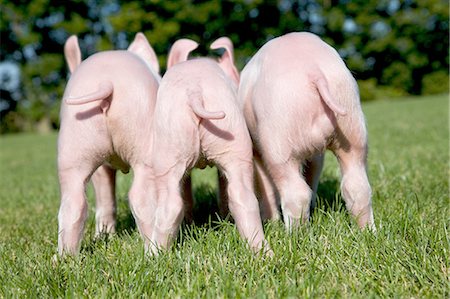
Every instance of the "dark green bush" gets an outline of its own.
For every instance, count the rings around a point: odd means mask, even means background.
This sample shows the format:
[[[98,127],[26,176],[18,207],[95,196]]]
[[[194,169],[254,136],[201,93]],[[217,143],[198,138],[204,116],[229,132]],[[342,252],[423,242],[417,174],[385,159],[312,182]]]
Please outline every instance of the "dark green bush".
[[[425,75],[422,80],[422,94],[435,94],[444,93],[449,91],[449,75],[447,71],[441,70]]]
[[[375,100],[377,96],[376,91],[376,80],[377,79],[373,78],[372,79],[364,80],[359,80],[358,83],[360,94],[360,98],[362,102]]]

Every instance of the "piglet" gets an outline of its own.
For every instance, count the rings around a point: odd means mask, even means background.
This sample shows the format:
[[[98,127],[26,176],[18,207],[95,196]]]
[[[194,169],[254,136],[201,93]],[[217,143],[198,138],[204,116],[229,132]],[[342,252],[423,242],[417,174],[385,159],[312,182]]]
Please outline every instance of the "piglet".
[[[144,239],[148,240],[152,234],[150,225],[153,213],[148,175],[148,166],[150,163],[152,138],[151,129],[152,119],[160,77],[158,62],[155,53],[142,33],[138,33],[127,50],[107,51],[94,54],[82,62],[76,36],[70,37],[65,46],[65,55],[72,73],[65,90],[60,114],[61,124],[58,139],[58,170],[61,193],[61,203],[58,218],[58,254],[71,253],[78,253],[87,214],[87,207],[85,191],[86,185],[94,171],[98,174],[93,177],[97,198],[97,215],[103,220],[96,221],[109,227],[114,226],[114,180],[115,168],[127,173],[131,167],[134,171],[133,184],[129,195],[130,205],[138,227]]]
[[[106,163],[98,167],[91,177],[95,192],[96,208],[96,213],[95,217],[96,221],[95,235],[98,236],[103,233],[107,234],[115,232],[116,216],[115,184],[116,182],[116,169]],[[64,50],[65,58],[71,75],[81,63],[81,51],[79,46],[77,37],[74,35],[68,38],[64,46]]]
[[[227,37],[220,37],[209,46],[213,50],[224,49],[222,56],[215,60],[232,82],[233,88],[237,88],[239,84],[239,73],[234,64],[234,47],[232,41]],[[198,47],[197,43],[189,39],[178,39],[172,46],[168,56],[167,69],[171,68],[173,65],[187,60],[190,53]],[[193,205],[194,199],[192,193],[192,186],[190,174],[184,175],[182,192],[184,203],[184,210],[185,214],[184,219],[187,223],[193,223]],[[217,170],[218,174],[218,193],[219,199],[218,203],[219,207],[219,213],[222,217],[226,217],[229,213],[228,205],[227,184],[224,174]]]
[[[348,210],[352,213],[360,227],[368,226],[374,229],[374,223],[371,199],[371,188],[368,181],[366,168],[367,152],[367,134],[364,117],[360,104],[358,88],[355,80],[336,51],[314,34],[303,32],[287,34],[267,42],[252,58],[242,71],[238,98],[252,138],[255,150],[255,158],[258,168],[266,179],[262,181],[262,188],[268,191],[269,208],[276,209],[273,184],[279,195],[285,226],[290,229],[309,219],[311,200],[314,196],[323,162],[323,153],[327,148],[334,153],[338,160],[342,175],[341,189]],[[298,172],[303,164],[308,164],[306,177],[308,181]],[[268,214],[277,214],[274,209]]]
[[[161,248],[167,248],[177,233],[183,216],[183,201],[180,190],[180,184],[187,172],[194,167],[202,168],[209,164],[214,163],[224,175],[228,183],[227,191],[230,211],[235,220],[238,229],[242,237],[246,239],[252,249],[256,251],[262,250],[271,252],[264,236],[257,200],[253,191],[253,177],[252,146],[250,136],[246,127],[245,120],[237,102],[237,87],[238,73],[234,66],[230,52],[226,47],[225,52],[219,62],[208,58],[199,58],[185,61],[190,52],[198,46],[194,41],[184,39],[176,42],[172,48],[169,58],[169,67],[160,84],[155,111],[153,137],[154,144],[152,165],[154,173],[158,206],[155,219],[153,235],[150,243],[154,252]],[[213,43],[213,47],[220,47],[228,40],[223,39]]]

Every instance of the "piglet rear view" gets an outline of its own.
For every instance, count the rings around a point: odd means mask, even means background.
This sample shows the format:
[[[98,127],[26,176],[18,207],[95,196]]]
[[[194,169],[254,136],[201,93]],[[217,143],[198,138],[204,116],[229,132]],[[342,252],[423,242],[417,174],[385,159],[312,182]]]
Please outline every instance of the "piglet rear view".
[[[61,192],[61,204],[59,212],[58,249],[60,254],[78,252],[87,213],[85,187],[91,176],[98,167],[105,167],[119,169],[126,173],[131,166],[135,171],[133,186],[130,195],[130,204],[139,229],[144,238],[148,239],[150,235],[148,224],[154,211],[144,199],[149,197],[148,186],[145,175],[140,172],[150,160],[151,140],[151,124],[159,81],[157,58],[143,34],[139,33],[127,51],[106,51],[92,55],[80,64],[78,45],[70,47],[70,40],[65,51],[70,68],[73,73],[66,87],[60,115],[61,123],[58,139],[58,170]],[[103,210],[109,214],[110,225],[114,225],[114,202],[103,202],[97,198],[97,204],[102,203]],[[94,186],[114,192],[113,185],[105,186],[101,182]],[[109,200],[114,201],[113,195]]]
[[[228,183],[227,191],[230,211],[242,236],[254,251],[263,251],[271,254],[271,250],[264,237],[257,200],[253,192],[253,177],[252,144],[244,119],[237,102],[236,84],[231,80],[238,79],[238,74],[234,70],[234,66],[227,49],[226,55],[219,63],[209,58],[199,58],[178,63],[168,69],[161,81],[155,111],[153,136],[154,144],[152,165],[154,170],[158,206],[151,243],[155,245],[154,250],[168,247],[176,234],[183,216],[183,202],[180,190],[180,183],[187,172],[194,167],[203,167],[213,162],[224,174]],[[177,44],[183,43],[188,48],[177,55],[169,55],[169,57],[180,56],[177,60],[185,60],[190,51],[196,47],[196,42],[181,39]],[[225,73],[231,70],[230,74]]]
[[[355,80],[336,51],[312,33],[290,33],[270,41],[261,48],[242,71],[239,92],[239,99],[255,146],[258,169],[266,172],[271,179],[279,194],[285,224],[289,230],[309,218],[311,200],[314,196],[323,160],[323,152],[329,148],[337,157],[342,173],[341,189],[347,206],[361,227],[368,226],[374,228],[373,214],[371,203],[371,191],[366,172],[367,146],[367,135],[364,118],[360,105],[358,88]],[[308,162],[311,166],[306,174],[308,181],[299,173],[299,168]],[[266,181],[262,188],[269,190],[273,187]],[[265,199],[273,203],[275,197]]]

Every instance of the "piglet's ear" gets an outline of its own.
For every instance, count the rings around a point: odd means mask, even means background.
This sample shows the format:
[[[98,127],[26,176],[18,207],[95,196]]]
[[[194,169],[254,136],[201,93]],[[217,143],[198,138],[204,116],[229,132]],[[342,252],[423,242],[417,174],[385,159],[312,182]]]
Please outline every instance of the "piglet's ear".
[[[155,72],[159,74],[160,69],[158,60],[156,55],[153,49],[147,39],[143,33],[139,32],[136,35],[133,41],[130,45],[127,50],[135,54],[145,61]]]
[[[66,41],[64,47],[64,55],[70,71],[70,73],[73,73],[76,68],[80,65],[81,61],[81,52],[79,47],[78,40],[76,35],[71,35]]]
[[[227,75],[238,85],[240,78],[239,73],[234,63],[234,49],[232,41],[227,37],[221,37],[213,42],[210,47],[213,50],[224,48],[225,51],[221,57],[218,62],[220,66]]]
[[[168,58],[167,65],[167,69],[178,63],[182,62],[187,60],[190,53],[198,47],[198,43],[192,40],[188,39],[178,39],[172,46],[169,53]]]

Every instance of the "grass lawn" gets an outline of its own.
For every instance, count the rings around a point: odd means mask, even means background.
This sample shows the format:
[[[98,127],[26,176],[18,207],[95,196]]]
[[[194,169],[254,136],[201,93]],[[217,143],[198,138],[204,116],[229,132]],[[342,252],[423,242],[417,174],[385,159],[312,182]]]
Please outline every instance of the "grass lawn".
[[[273,258],[255,256],[248,251],[231,222],[215,220],[215,170],[211,169],[193,172],[194,190],[199,202],[196,211],[197,225],[183,227],[176,243],[172,249],[156,257],[146,257],[143,253],[143,243],[136,230],[127,202],[127,194],[132,175],[118,176],[118,234],[94,240],[93,235],[95,228],[93,190],[89,188],[89,216],[80,256],[53,261],[57,245],[57,214],[59,206],[59,193],[56,170],[56,135],[22,135],[0,136],[0,298],[99,297],[205,297],[209,298],[226,297],[269,297],[328,297],[449,298],[450,283],[449,220],[449,95],[426,97],[367,103],[363,106],[369,129],[369,176],[373,190],[373,202],[377,232],[360,231],[348,215],[339,194],[339,171],[334,157],[328,153],[319,189],[319,202],[311,223],[288,235],[280,223],[265,223],[266,236],[275,253]]]

